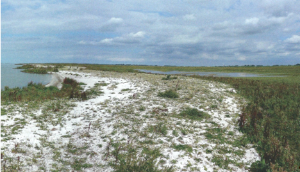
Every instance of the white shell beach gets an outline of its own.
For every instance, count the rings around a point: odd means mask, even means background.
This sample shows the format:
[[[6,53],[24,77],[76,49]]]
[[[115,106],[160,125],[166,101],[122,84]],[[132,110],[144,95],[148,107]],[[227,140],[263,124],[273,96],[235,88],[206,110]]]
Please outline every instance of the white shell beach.
[[[1,147],[5,154],[15,160],[18,156],[23,165],[21,171],[35,171],[56,169],[72,171],[74,162],[80,161],[90,165],[82,170],[87,171],[114,171],[109,163],[115,161],[114,157],[109,155],[108,149],[113,150],[112,143],[129,144],[140,152],[144,146],[150,149],[159,148],[161,155],[157,160],[157,165],[160,169],[173,166],[176,171],[245,171],[252,163],[261,159],[251,144],[235,147],[233,143],[244,135],[237,130],[237,119],[242,106],[246,101],[236,94],[234,89],[225,84],[185,77],[179,77],[178,81],[162,81],[162,75],[106,72],[100,71],[69,71],[65,70],[53,74],[53,80],[46,86],[54,86],[61,88],[63,79],[67,77],[86,84],[82,86],[84,91],[92,89],[102,91],[100,95],[92,97],[85,101],[62,99],[47,101],[38,106],[24,103],[8,105],[1,107],[8,111],[7,115],[1,117],[1,123],[9,137],[2,137]],[[186,107],[196,108],[209,114],[211,118],[200,121],[194,121],[187,119],[176,118],[173,114],[177,114]],[[156,96],[159,92],[175,87],[178,82],[181,88],[178,92],[181,98],[175,99],[167,99]],[[205,133],[212,132],[214,127],[222,130],[221,136],[225,141],[207,138]],[[176,145],[184,145],[192,148],[191,151],[175,149]],[[227,167],[222,168],[217,165],[218,161],[225,161],[225,158],[229,162]],[[167,128],[165,135],[154,129],[162,125]],[[56,105],[60,106],[60,111],[52,111],[51,107]],[[14,126],[19,126],[17,130],[12,131]],[[19,151],[12,151],[18,146]],[[212,105],[217,105],[215,109]]]

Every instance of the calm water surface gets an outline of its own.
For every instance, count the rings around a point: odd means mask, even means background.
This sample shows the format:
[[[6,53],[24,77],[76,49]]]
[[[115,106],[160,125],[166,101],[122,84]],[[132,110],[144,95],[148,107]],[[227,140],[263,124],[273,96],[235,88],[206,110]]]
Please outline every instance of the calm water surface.
[[[1,63],[1,89],[4,89],[5,86],[7,86],[11,88],[18,87],[22,87],[27,86],[28,83],[32,81],[35,83],[37,83],[48,84],[51,80],[52,77],[51,74],[34,74],[24,73],[20,71],[24,69],[13,69],[19,66],[18,65],[5,63]]]

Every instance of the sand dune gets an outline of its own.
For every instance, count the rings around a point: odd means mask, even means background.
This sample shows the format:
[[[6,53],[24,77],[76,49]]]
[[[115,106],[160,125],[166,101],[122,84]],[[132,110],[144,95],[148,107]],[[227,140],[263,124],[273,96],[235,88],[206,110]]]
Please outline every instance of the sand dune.
[[[60,89],[62,88],[62,84],[64,77],[63,77],[60,75],[56,73],[54,73],[52,74],[52,78],[50,82],[50,83],[47,84],[46,87],[53,86],[54,86]]]

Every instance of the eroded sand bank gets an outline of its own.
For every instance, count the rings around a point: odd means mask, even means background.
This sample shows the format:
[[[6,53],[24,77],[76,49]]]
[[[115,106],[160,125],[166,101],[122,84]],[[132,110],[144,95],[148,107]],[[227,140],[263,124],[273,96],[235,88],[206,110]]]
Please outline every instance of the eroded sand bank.
[[[62,74],[57,73],[52,73],[52,77],[50,83],[47,84],[46,87],[53,86],[54,86],[60,89],[62,88],[62,84],[64,77],[60,75]]]

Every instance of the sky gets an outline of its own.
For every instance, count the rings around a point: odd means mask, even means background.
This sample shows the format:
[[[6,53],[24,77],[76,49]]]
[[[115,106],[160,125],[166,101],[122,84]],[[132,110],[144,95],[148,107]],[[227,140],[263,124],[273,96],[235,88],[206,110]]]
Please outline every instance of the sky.
[[[129,0],[123,1],[107,0],[1,0],[1,63],[86,63],[109,64],[135,64],[158,65],[195,66],[256,65],[293,65],[300,62],[300,0],[202,0]]]

